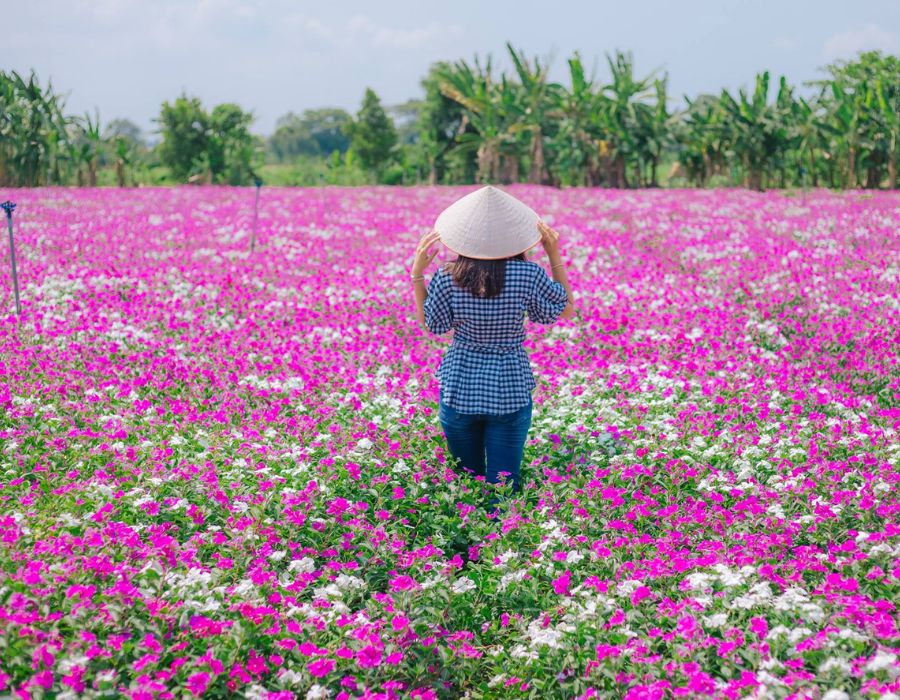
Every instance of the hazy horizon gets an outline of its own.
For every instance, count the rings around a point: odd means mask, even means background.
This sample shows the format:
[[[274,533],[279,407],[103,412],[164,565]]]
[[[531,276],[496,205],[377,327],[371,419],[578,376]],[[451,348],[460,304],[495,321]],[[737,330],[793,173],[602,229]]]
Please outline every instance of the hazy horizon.
[[[199,97],[207,108],[230,101],[254,113],[253,133],[270,135],[279,116],[312,108],[337,107],[356,113],[366,87],[372,87],[386,107],[423,96],[419,82],[434,61],[493,57],[496,69],[510,69],[504,42],[508,41],[531,57],[552,58],[550,78],[568,84],[566,61],[576,49],[601,79],[608,75],[604,53],[619,49],[633,51],[638,76],[658,68],[668,72],[671,104],[680,107],[683,96],[751,86],[755,73],[764,69],[797,85],[821,77],[820,66],[870,48],[900,54],[900,2],[869,0],[850,5],[836,0],[787,2],[732,0],[715,3],[692,0],[674,5],[656,0],[619,6],[609,2],[560,2],[526,11],[521,3],[493,2],[486,7],[472,0],[462,0],[453,6],[405,0],[384,0],[374,12],[369,3],[354,1],[321,5],[275,0],[168,0],[140,3],[130,0],[36,0],[5,8],[6,30],[0,50],[0,66],[27,75],[33,67],[43,86],[50,80],[55,91],[66,95],[66,112],[80,114],[98,107],[103,125],[116,118],[128,118],[152,141],[161,103],[185,93]]]

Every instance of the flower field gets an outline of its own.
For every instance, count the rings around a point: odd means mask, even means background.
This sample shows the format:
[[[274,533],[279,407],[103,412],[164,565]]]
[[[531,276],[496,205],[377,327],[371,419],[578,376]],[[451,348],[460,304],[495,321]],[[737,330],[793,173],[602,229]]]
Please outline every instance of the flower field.
[[[471,188],[262,189],[255,252],[250,252],[253,188],[43,189],[0,193],[19,204],[14,217],[24,319],[16,325],[4,231],[0,343],[0,694],[21,698],[485,698],[900,698],[900,195],[889,193],[556,190],[523,185],[507,187],[559,230],[579,315],[549,327],[529,323],[527,347],[539,383],[522,472],[524,490],[495,522],[485,516],[491,486],[453,469],[437,417],[436,369],[451,335],[433,336],[416,324],[408,271],[416,243],[440,211]]]

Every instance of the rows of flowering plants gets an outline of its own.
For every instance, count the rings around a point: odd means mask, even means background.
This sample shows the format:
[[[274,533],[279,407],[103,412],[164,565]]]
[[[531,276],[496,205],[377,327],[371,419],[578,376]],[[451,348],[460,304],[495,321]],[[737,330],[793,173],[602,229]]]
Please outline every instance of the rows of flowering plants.
[[[261,197],[255,250],[250,254],[253,192],[237,188],[105,190],[49,189],[0,193],[17,201],[15,229],[23,314],[18,323],[5,267],[0,352],[0,694],[20,698],[450,698],[900,698],[900,437],[900,195],[888,193],[557,190],[509,187],[557,229],[577,299],[578,317],[547,327],[529,323],[526,345],[539,383],[523,467],[524,492],[506,500],[500,519],[486,517],[493,485],[454,469],[437,418],[436,369],[450,336],[433,336],[416,324],[408,270],[416,243],[443,208],[472,188],[267,189]]]

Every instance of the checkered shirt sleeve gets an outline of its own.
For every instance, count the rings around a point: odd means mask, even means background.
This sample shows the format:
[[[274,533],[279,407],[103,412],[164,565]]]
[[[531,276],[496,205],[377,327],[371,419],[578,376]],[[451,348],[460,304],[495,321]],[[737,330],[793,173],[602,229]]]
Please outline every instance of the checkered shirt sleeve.
[[[560,283],[550,278],[543,268],[539,267],[535,277],[535,284],[526,304],[528,316],[531,320],[541,324],[551,324],[558,320],[568,302],[568,296],[564,286]]]

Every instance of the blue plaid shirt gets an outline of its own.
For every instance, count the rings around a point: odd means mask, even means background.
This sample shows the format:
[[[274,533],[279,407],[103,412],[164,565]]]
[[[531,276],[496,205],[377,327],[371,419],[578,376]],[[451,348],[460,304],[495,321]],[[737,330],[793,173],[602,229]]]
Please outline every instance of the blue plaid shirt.
[[[514,412],[528,403],[536,383],[528,356],[523,345],[525,338],[524,314],[534,321],[545,325],[557,321],[567,304],[567,293],[562,284],[551,279],[545,270],[535,262],[512,259],[507,261],[504,288],[497,297],[482,299],[457,286],[448,270],[440,268],[431,279],[424,305],[425,326],[433,333],[442,334],[454,329],[454,339],[445,352],[436,375],[440,384],[440,400],[461,413],[502,414]]]

